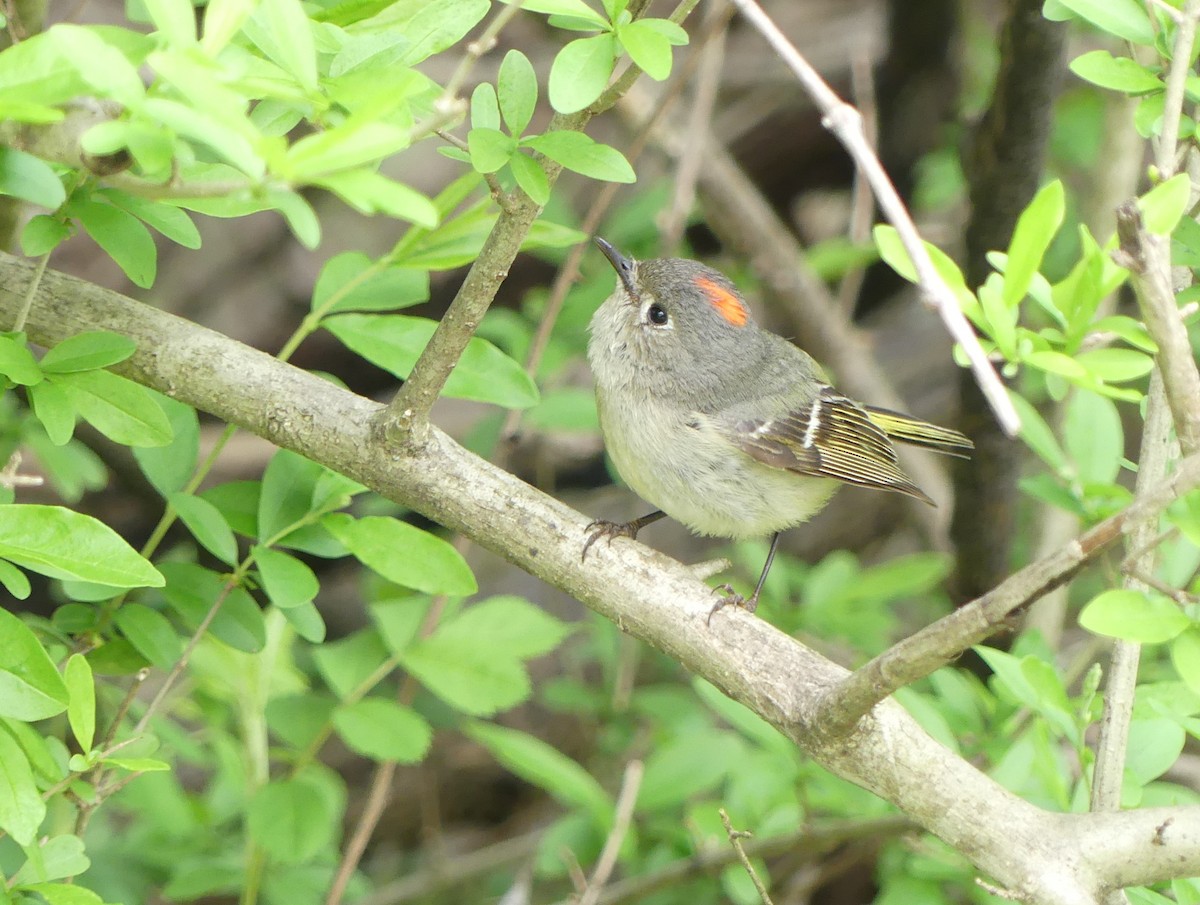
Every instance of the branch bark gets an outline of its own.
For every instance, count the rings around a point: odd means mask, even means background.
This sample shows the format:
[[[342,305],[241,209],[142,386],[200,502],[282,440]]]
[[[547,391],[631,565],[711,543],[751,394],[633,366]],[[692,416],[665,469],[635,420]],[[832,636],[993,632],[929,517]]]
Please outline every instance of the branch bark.
[[[382,442],[371,426],[381,406],[214,332],[74,278],[50,271],[44,275],[25,326],[32,340],[47,347],[83,331],[105,328],[135,340],[139,352],[114,370],[339,471],[461,533],[571,595],[758,713],[829,770],[883,797],[973,861],[981,869],[1034,905],[1095,905],[1099,892],[1112,886],[1200,874],[1200,806],[1088,815],[1049,813],[1023,801],[928,736],[906,712],[892,701],[880,704],[845,736],[832,737],[815,722],[821,695],[844,678],[847,672],[754,616],[728,609],[707,629],[712,591],[672,560],[631,541],[598,546],[583,564],[578,555],[588,519],[472,454],[432,427],[424,444],[402,448]],[[31,263],[0,253],[0,323],[10,323],[33,271]]]

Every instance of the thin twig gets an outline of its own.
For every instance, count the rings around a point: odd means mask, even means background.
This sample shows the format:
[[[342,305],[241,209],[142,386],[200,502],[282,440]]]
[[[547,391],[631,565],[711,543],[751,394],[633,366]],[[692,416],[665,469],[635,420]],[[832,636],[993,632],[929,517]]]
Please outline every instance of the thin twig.
[[[1193,455],[1179,463],[1178,469],[1151,492],[1133,501],[1126,509],[1108,518],[1052,554],[1021,569],[989,592],[889,648],[827,691],[815,709],[811,725],[836,736],[847,731],[876,704],[899,688],[927,675],[959,656],[963,651],[999,630],[1009,615],[1070,578],[1090,559],[1119,538],[1128,528],[1156,516],[1180,496],[1200,485],[1200,455]]]
[[[22,300],[22,304],[15,318],[11,331],[16,332],[23,332],[29,311],[31,307],[47,265],[50,253],[48,252],[38,258],[34,271]]]
[[[1192,73],[1192,53],[1197,25],[1200,20],[1200,0],[1188,0],[1177,22],[1176,38],[1166,82],[1161,129],[1157,146],[1156,161],[1161,179],[1166,180],[1175,174],[1177,165],[1178,125],[1181,119],[1186,81]]]
[[[767,890],[757,873],[742,845],[742,838],[751,838],[752,834],[746,831],[735,830],[725,809],[721,807],[719,814],[731,844],[736,852],[739,860],[750,878],[764,905],[773,905]]]
[[[1120,808],[1129,729],[1132,717],[1141,645],[1133,641],[1118,639],[1114,645],[1105,684],[1104,703],[1096,744],[1090,806],[1093,811],[1114,811]],[[1135,500],[1153,492],[1166,475],[1172,455],[1171,418],[1160,371],[1156,368],[1151,375],[1146,406],[1147,410],[1135,489]],[[1127,548],[1143,551],[1132,565],[1134,569],[1148,573],[1153,572],[1155,547],[1151,543],[1158,534],[1156,518],[1149,518],[1131,526]],[[1126,588],[1141,589],[1146,587],[1132,575],[1126,575]]]
[[[855,104],[862,113],[865,140],[873,150],[877,147],[878,113],[871,59],[865,50],[860,48],[851,54],[850,63],[851,83]],[[869,241],[875,211],[874,198],[871,187],[861,172],[856,167],[852,189],[852,204],[848,232],[849,239],[855,246]],[[866,273],[865,266],[857,266],[845,274],[837,290],[838,305],[847,317],[852,316]]]
[[[644,771],[643,761],[633,759],[626,765],[616,805],[613,825],[606,839],[592,876],[579,900],[579,905],[595,905],[616,864],[617,858],[631,822]]]
[[[715,35],[698,53],[700,65],[696,81],[686,133],[690,138],[678,163],[671,201],[661,220],[660,227],[661,239],[660,248],[664,257],[673,255],[681,242],[689,214],[695,203],[696,185],[705,151],[704,143],[708,132],[719,90],[725,53],[724,40],[725,28],[732,10],[723,0],[712,0],[705,22],[718,22],[720,26]]]
[[[951,336],[962,346],[982,391],[1003,429],[1014,436],[1020,428],[1020,420],[1004,386],[961,310],[955,294],[936,271],[905,205],[864,136],[861,113],[840,99],[754,0],[732,0],[742,13],[769,42],[812,97],[823,114],[823,123],[844,145],[872,187],[882,211],[895,228],[915,268],[926,302],[937,311]]]
[[[495,47],[498,35],[508,23],[520,12],[525,0],[507,0],[506,4],[496,15],[478,38],[467,45],[466,52],[444,87],[443,92],[435,104],[435,108],[444,108],[453,104],[457,99],[457,95],[471,71],[483,56]]]

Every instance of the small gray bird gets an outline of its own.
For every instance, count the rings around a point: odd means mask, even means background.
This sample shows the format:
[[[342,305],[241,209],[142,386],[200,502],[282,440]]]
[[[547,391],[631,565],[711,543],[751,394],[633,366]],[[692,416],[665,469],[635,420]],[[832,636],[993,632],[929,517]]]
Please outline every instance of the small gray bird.
[[[756,325],[746,304],[728,277],[698,262],[684,259],[632,260],[621,255],[611,244],[597,237],[596,242],[619,275],[615,291],[592,316],[588,356],[595,381],[600,422],[607,450],[624,482],[657,510],[627,523],[592,522],[582,555],[601,537],[635,537],[641,528],[668,515],[698,534],[736,539],[772,535],[770,549],[755,589],[748,601],[725,586],[726,595],[712,609],[733,604],[754,612],[782,531],[805,522],[823,508],[842,483],[898,492],[934,504],[900,469],[893,439],[963,458],[974,444],[961,433],[902,414],[859,403],[835,391],[813,358],[792,343]]]

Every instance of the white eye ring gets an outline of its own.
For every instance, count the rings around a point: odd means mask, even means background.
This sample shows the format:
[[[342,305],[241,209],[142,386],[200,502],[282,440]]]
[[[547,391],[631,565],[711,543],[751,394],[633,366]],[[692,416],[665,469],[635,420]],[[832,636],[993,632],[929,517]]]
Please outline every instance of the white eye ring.
[[[673,323],[667,311],[662,305],[655,301],[651,301],[643,306],[641,314],[643,322],[649,326],[659,329],[673,329]]]

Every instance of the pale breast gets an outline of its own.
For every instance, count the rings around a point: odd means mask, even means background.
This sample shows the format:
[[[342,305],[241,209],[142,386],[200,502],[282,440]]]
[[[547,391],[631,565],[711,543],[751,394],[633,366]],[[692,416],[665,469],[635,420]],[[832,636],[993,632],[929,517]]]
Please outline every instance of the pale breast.
[[[732,446],[703,416],[688,412],[676,413],[647,393],[635,405],[614,407],[603,392],[598,392],[599,411],[607,449],[622,478],[640,497],[699,534],[735,538],[762,536],[802,523],[824,506],[837,488],[836,481],[806,477],[760,464]]]

